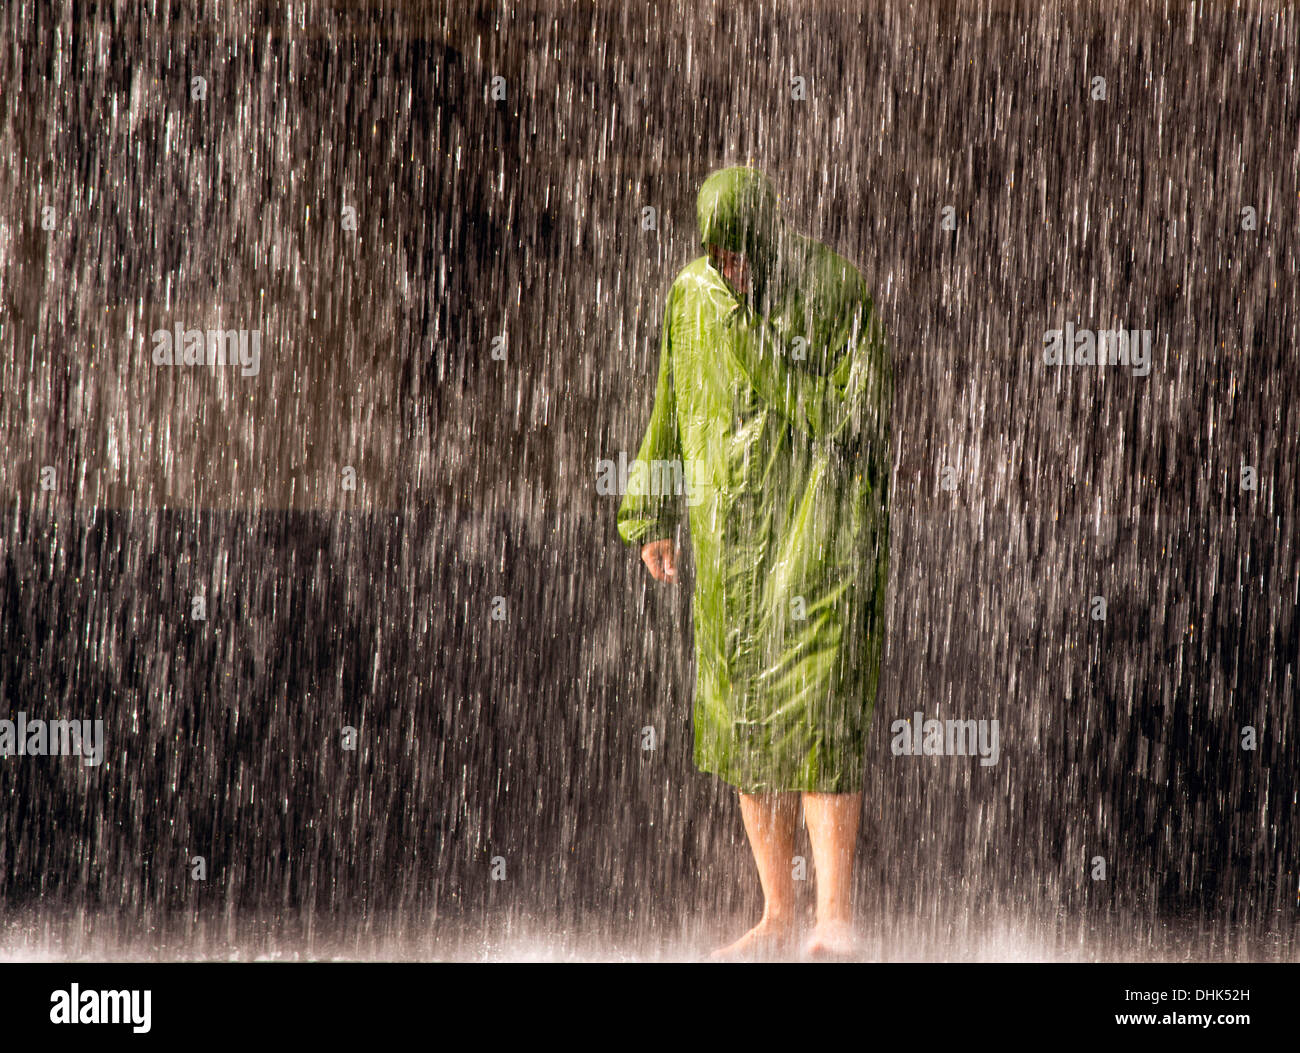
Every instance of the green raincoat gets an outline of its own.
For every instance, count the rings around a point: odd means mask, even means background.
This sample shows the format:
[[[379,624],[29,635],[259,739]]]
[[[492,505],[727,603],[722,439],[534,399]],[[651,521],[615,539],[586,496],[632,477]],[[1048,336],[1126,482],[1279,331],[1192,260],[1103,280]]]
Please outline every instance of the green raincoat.
[[[702,243],[744,253],[750,262],[751,288],[741,296],[703,256],[681,270],[667,296],[654,409],[617,516],[620,536],[634,546],[671,537],[687,512],[695,562],[695,765],[748,793],[776,791],[857,792],[862,786],[865,742],[875,701],[883,633],[889,538],[888,500],[892,371],[882,329],[863,278],[854,266],[824,245],[795,233],[781,219],[771,181],[754,169],[730,168],[712,174],[700,191],[697,208]]]

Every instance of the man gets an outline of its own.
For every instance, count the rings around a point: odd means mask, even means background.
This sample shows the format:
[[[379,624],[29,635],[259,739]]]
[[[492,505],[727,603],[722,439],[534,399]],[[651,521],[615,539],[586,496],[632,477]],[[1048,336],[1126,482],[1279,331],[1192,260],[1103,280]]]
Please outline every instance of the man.
[[[796,931],[792,861],[800,796],[811,842],[817,887],[817,917],[804,951],[814,957],[852,954],[851,873],[860,813],[865,743],[876,696],[888,570],[891,367],[880,324],[861,274],[851,263],[784,224],[770,180],[751,168],[727,168],[709,176],[698,195],[697,214],[705,255],[682,269],[671,287],[665,312],[654,410],[636,460],[643,465],[678,461],[689,484],[689,525],[696,567],[693,613],[697,670],[694,723],[696,766],[735,786],[765,897],[764,916],[750,932],[715,955],[728,958],[782,953]],[[676,531],[683,515],[680,502],[663,487],[646,487],[642,472],[619,506],[620,537],[641,547],[642,559],[657,581],[677,581]]]

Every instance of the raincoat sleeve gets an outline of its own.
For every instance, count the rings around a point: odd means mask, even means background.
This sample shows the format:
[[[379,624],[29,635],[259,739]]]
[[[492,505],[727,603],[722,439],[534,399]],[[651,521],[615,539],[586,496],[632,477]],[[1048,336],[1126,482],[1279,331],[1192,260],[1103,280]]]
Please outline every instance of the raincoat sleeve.
[[[741,369],[759,396],[790,422],[791,426],[816,441],[846,442],[865,441],[880,452],[887,452],[892,391],[892,370],[884,331],[870,298],[864,295],[826,334],[826,357],[814,353],[809,359],[826,362],[821,372],[792,358],[769,323],[745,324],[738,318],[731,346]]]
[[[647,469],[655,462],[681,461],[672,368],[672,318],[679,291],[675,284],[670,293],[663,320],[658,378],[652,415],[630,474],[626,493],[618,511],[617,522],[620,536],[626,543],[643,545],[656,540],[672,537],[682,517],[682,500],[676,493],[656,494],[653,486],[646,485],[655,475]]]

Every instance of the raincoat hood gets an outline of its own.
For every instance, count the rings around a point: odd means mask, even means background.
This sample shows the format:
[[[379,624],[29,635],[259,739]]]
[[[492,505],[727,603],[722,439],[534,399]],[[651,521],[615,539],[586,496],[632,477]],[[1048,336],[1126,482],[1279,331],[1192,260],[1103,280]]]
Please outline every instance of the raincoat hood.
[[[755,169],[746,167],[729,167],[713,173],[704,182],[697,199],[697,217],[702,246],[707,250],[711,244],[746,255],[758,286],[765,284],[773,270],[784,225],[780,213],[775,187],[767,176]]]

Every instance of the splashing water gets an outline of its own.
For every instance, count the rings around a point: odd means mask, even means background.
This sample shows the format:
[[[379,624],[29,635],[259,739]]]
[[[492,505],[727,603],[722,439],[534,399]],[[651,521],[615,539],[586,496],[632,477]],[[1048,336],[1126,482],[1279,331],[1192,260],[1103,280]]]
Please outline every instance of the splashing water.
[[[598,492],[595,465],[634,453],[651,408],[664,298],[676,272],[698,254],[694,194],[715,167],[752,162],[773,176],[791,222],[860,264],[888,330],[895,371],[892,565],[881,689],[870,739],[855,890],[866,958],[882,960],[1294,959],[1300,860],[1296,839],[1297,487],[1297,225],[1300,161],[1297,13],[1277,5],[937,5],[820,3],[798,12],[678,2],[644,14],[617,4],[76,5],[13,0],[0,15],[0,275],[1,719],[102,721],[104,755],[0,758],[0,959],[112,958],[655,961],[693,958],[756,921],[762,903],[733,791],[692,767],[690,588],[657,588],[614,531],[618,499]],[[921,720],[998,720],[999,760],[898,753],[896,724]],[[1044,360],[1051,333],[1146,333],[1150,368]]]

